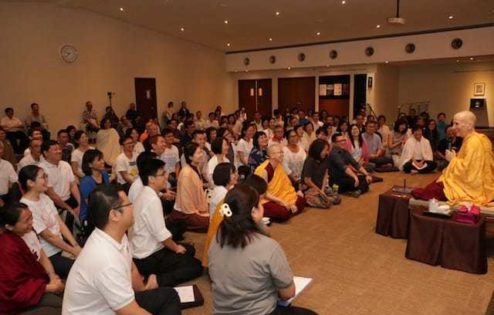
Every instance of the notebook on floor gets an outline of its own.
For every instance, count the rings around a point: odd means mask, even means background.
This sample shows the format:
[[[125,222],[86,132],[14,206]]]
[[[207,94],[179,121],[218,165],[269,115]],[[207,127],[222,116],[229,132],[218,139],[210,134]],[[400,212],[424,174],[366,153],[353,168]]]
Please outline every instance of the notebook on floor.
[[[203,305],[204,303],[204,299],[199,289],[196,285],[189,285],[191,286],[186,286],[174,287],[174,288],[177,292],[179,296],[181,304],[181,309],[184,309]]]
[[[311,283],[312,279],[312,278],[299,277],[295,276],[294,279],[295,288],[296,292],[295,291],[295,296],[288,300],[278,300],[278,305],[283,306],[289,306],[298,295]]]

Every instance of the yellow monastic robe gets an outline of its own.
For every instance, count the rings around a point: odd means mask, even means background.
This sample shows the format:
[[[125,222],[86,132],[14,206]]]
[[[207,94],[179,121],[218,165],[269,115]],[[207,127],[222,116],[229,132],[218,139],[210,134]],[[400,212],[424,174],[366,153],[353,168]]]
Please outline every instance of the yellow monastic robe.
[[[472,202],[479,205],[485,205],[494,199],[494,156],[491,142],[485,135],[474,132],[464,138],[462,146],[456,157],[451,160],[448,167],[444,170],[442,175],[437,182],[443,182],[444,186],[444,192],[450,203],[455,204],[462,202]]]
[[[282,200],[291,205],[295,204],[297,200],[297,194],[288,176],[284,170],[281,164],[278,164],[274,171],[273,179],[268,183],[267,192],[268,193]],[[269,163],[269,159],[258,166],[255,171],[255,174],[261,177],[264,177],[264,172]],[[261,204],[263,204],[270,201],[264,197],[261,201]]]
[[[209,224],[203,253],[202,260],[202,266],[206,268],[208,267],[208,253],[211,243],[216,237],[217,232],[221,223],[223,220],[223,218],[219,210],[221,206],[224,202],[224,199],[220,201],[215,209],[214,213]]]

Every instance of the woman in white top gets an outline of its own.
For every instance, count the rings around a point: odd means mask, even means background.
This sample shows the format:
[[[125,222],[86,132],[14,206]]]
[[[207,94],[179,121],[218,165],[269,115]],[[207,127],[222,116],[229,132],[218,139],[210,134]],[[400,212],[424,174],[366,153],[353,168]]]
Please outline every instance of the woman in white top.
[[[274,126],[274,119],[272,118],[268,118],[264,117],[263,119],[262,117],[262,124],[263,130],[262,130],[266,135],[268,138],[268,140],[272,138],[273,134],[273,129],[272,131],[270,123],[272,120],[273,124],[273,128]]]
[[[384,115],[380,115],[378,118],[378,128],[377,132],[381,135],[382,141],[384,148],[387,148],[389,136],[390,136],[390,129],[388,125],[386,123],[386,118]]]
[[[25,193],[20,201],[28,206],[33,215],[33,226],[34,230],[41,238],[41,244],[43,249],[53,265],[56,273],[63,278],[67,277],[74,260],[61,255],[63,251],[76,256],[80,253],[81,249],[70,231],[60,217],[53,202],[45,193],[47,189],[47,178],[43,169],[34,165],[30,165],[23,168],[19,174],[19,182],[22,189]]]
[[[283,152],[284,154],[282,164],[284,168],[292,183],[296,183],[296,188],[298,188],[298,184],[300,181],[304,162],[307,156],[305,151],[299,144],[299,136],[295,130],[290,130],[285,133],[285,137],[287,138],[287,146],[283,147]]]
[[[235,168],[233,164],[229,163],[219,163],[215,168],[212,177],[214,183],[214,187],[210,194],[209,205],[210,221],[213,217],[214,213],[217,206],[224,198],[227,192],[237,184],[238,179],[238,175]]]
[[[82,170],[82,163],[83,157],[85,152],[90,149],[95,149],[89,145],[89,138],[85,132],[81,130],[77,130],[74,136],[74,139],[78,147],[72,152],[71,157],[71,164],[73,172],[76,177],[80,179],[85,176]]]
[[[145,151],[145,149],[143,145],[139,140],[139,134],[136,128],[129,128],[126,133],[125,136],[125,137],[129,136],[133,139],[134,143],[134,148],[133,150],[137,157],[140,153],[141,153]]]
[[[211,145],[212,152],[214,153],[214,156],[208,161],[207,166],[207,179],[209,184],[211,188],[214,186],[213,181],[213,173],[217,165],[221,163],[228,163],[230,162],[226,155],[229,149],[229,144],[227,140],[222,137],[214,139]]]
[[[304,125],[304,132],[301,139],[300,144],[307,153],[313,141],[317,138],[314,129],[314,125],[310,122],[308,122],[308,123]]]
[[[240,165],[238,166],[243,165],[248,166],[248,160],[250,153],[253,148],[253,137],[256,131],[256,129],[255,125],[249,124],[251,125],[245,125],[242,130],[242,137],[239,141],[237,147],[237,152],[239,159]]]

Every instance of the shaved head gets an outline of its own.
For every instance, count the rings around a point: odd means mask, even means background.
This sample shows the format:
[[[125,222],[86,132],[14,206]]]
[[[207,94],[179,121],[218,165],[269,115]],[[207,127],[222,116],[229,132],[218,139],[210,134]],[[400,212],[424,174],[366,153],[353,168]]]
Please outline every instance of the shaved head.
[[[453,122],[453,126],[455,129],[458,137],[459,136],[464,137],[474,131],[476,121],[476,117],[474,113],[470,111],[463,111],[456,113],[454,116]]]

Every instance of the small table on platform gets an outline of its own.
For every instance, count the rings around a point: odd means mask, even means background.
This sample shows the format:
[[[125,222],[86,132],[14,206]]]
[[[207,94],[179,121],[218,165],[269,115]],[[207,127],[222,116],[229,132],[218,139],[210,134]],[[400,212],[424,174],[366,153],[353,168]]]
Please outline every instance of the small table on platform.
[[[409,215],[409,201],[412,196],[408,193],[394,191],[393,189],[404,187],[395,186],[379,196],[379,203],[376,224],[376,233],[394,238],[407,239],[408,235]]]
[[[485,240],[485,219],[482,214],[476,224],[465,224],[454,221],[454,215],[450,218],[443,218],[427,216],[423,214],[428,208],[418,206],[410,207],[410,220],[408,241],[406,251],[406,258],[432,265],[440,265],[445,268],[458,270],[470,273],[483,274],[487,273],[487,258]]]

